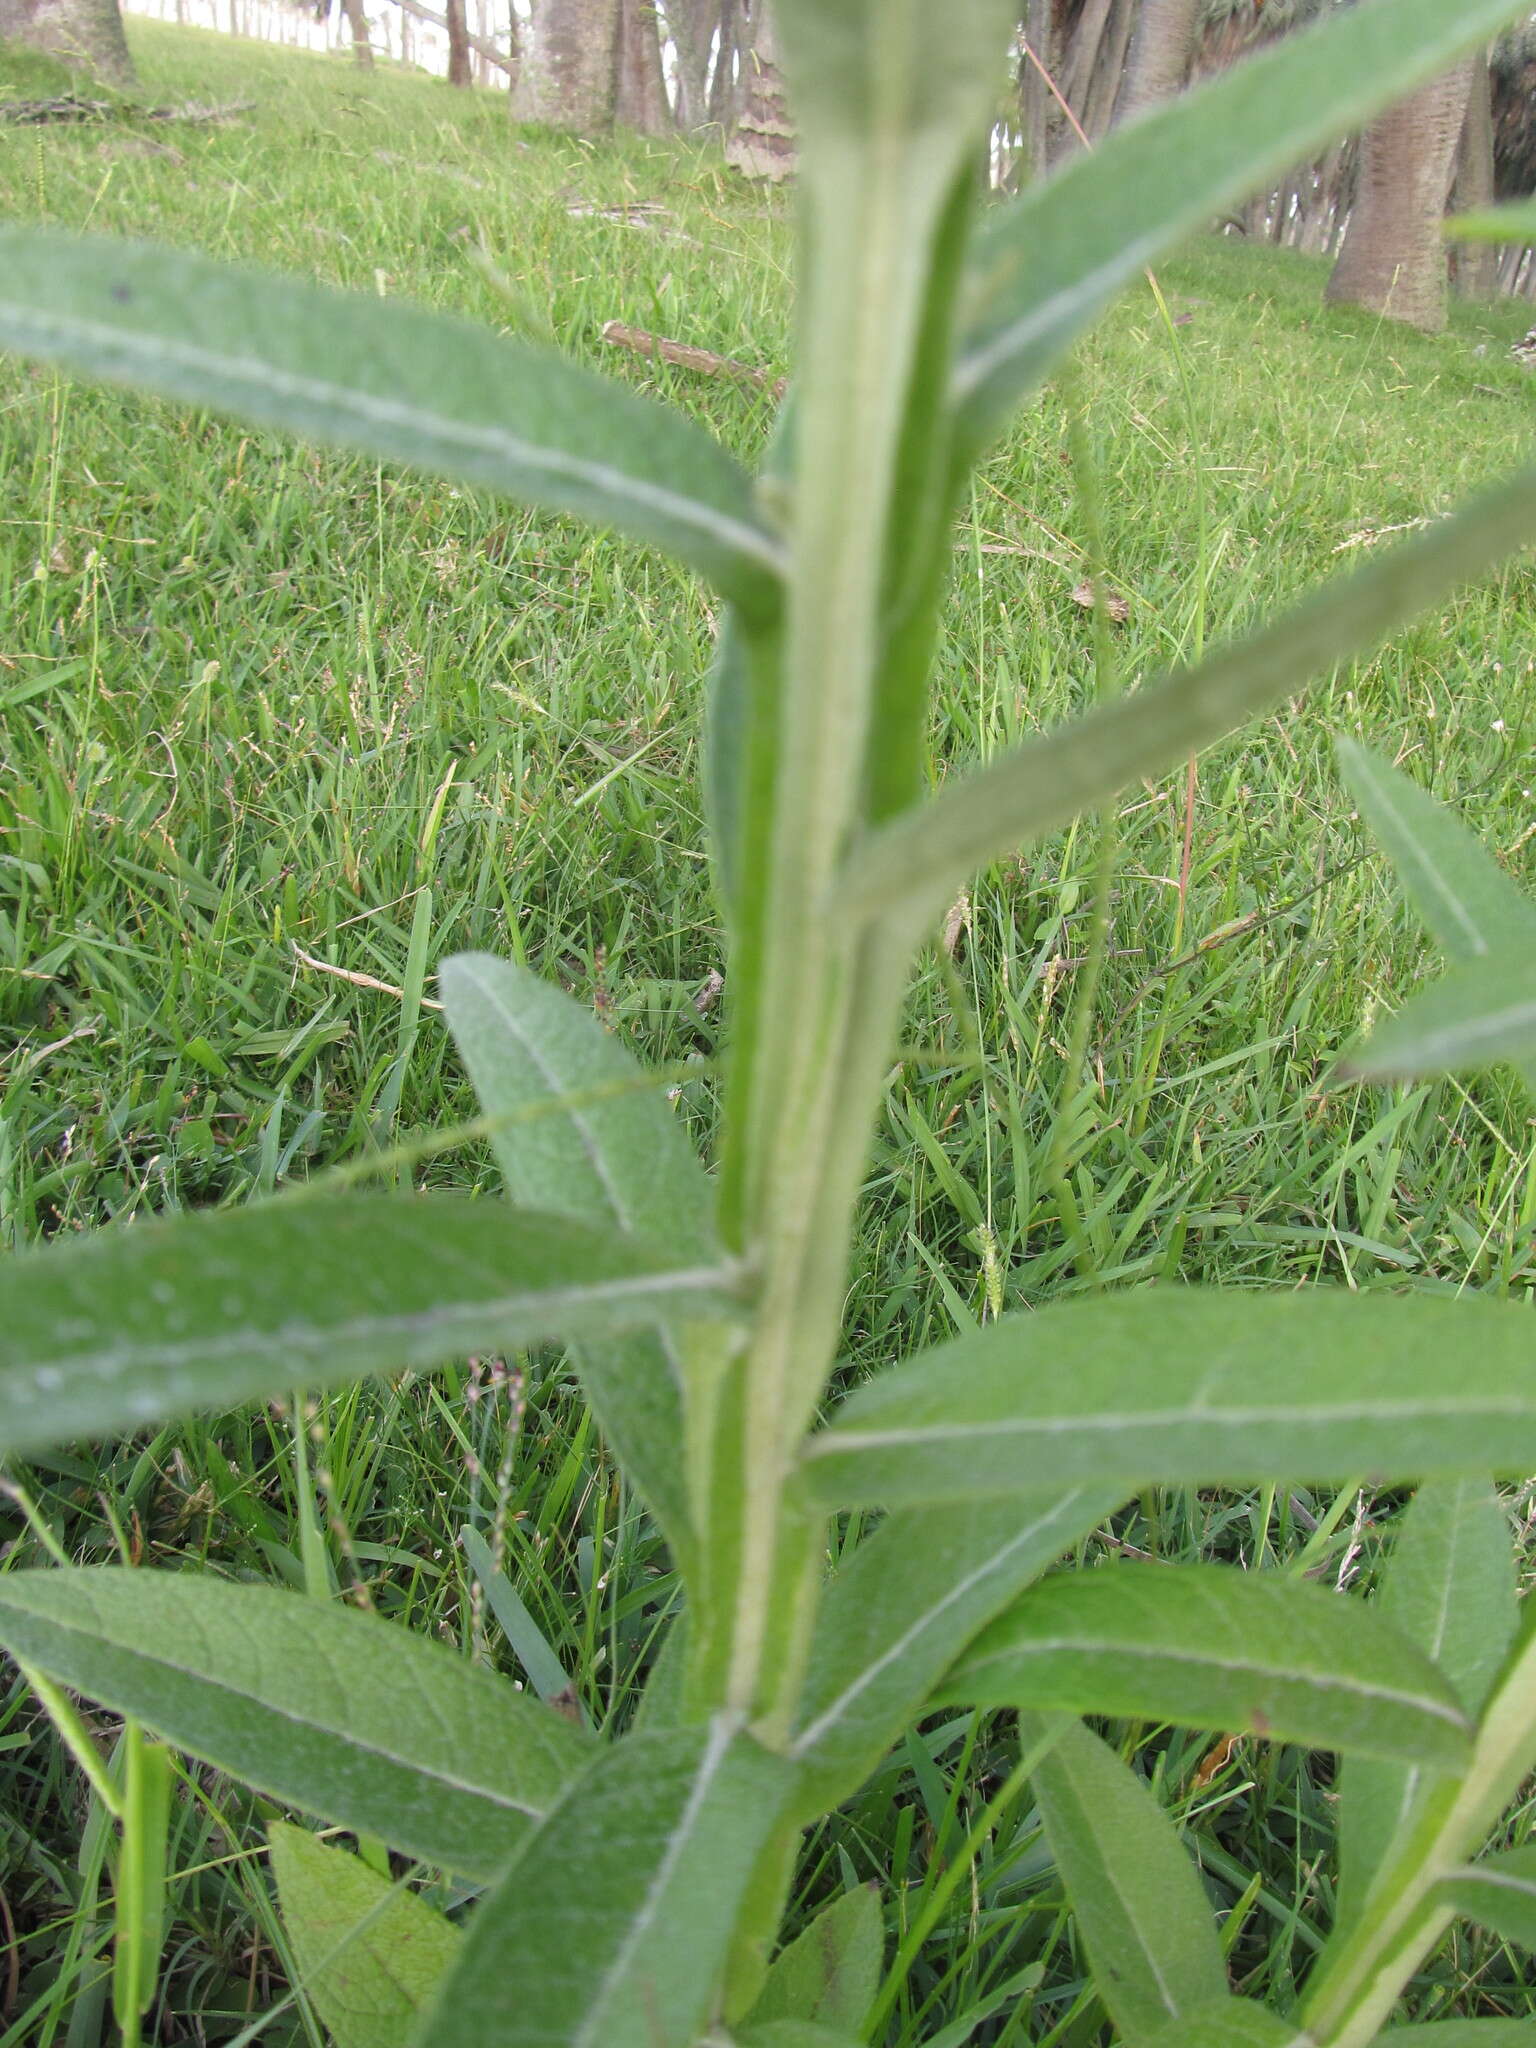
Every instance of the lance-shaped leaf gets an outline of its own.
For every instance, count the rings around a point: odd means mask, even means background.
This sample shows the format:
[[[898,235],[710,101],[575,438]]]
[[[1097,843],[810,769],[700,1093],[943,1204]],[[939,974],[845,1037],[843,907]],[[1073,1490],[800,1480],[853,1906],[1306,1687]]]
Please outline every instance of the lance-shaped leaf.
[[[1299,690],[1310,676],[1371,648],[1402,623],[1536,534],[1536,469],[1529,469],[1475,499],[1457,514],[1344,578],[1337,579],[1243,642],[1116,703],[1101,707],[1039,741],[1002,755],[986,768],[950,783],[927,805],[870,833],[852,852],[839,886],[840,915],[872,916],[894,911],[919,928],[950,901],[975,868],[1104,804],[1136,777],[1157,775],[1219,738],[1248,716]]]
[[[1443,1885],[1440,1896],[1457,1911],[1504,1940],[1511,1941],[1536,1956],[1536,1847],[1528,1846],[1489,1857],[1454,1874]]]
[[[1506,1511],[1488,1481],[1480,1479],[1430,1480],[1420,1487],[1400,1520],[1378,1604],[1380,1615],[1431,1658],[1450,1682],[1462,1707],[1475,1719],[1487,1699],[1515,1633],[1518,1620],[1515,1565]],[[1420,1809],[1432,1779],[1419,1768],[1350,1757],[1340,1773],[1338,1926],[1352,1918],[1394,1841]]]
[[[750,2025],[735,2031],[732,2038],[736,2048],[867,2048],[862,2037],[846,2030],[830,2027],[820,2022],[794,2019],[780,2019]]]
[[[811,1491],[827,1505],[929,1503],[1067,1485],[1242,1484],[1280,1477],[1342,1480],[1360,1472],[1406,1477],[1435,1473],[1536,1469],[1536,1330],[1525,1307],[1490,1301],[1360,1295],[1325,1289],[1285,1295],[1173,1287],[1053,1307],[1032,1315],[1016,1315],[911,1360],[855,1393],[803,1454]]]
[[[1135,2042],[1169,2022],[1221,2001],[1227,1994],[1226,1973],[1210,1907],[1192,1861],[1148,1786],[1098,1737],[1078,1723],[1065,1731],[1030,1778],[1047,1836],[1093,1967],[1095,1986],[1119,2029]]]
[[[791,1752],[801,1765],[807,1810],[821,1811],[848,1795],[922,1712],[935,1683],[980,1629],[1023,1589],[1114,1512],[1124,1494],[1086,1484],[1070,1491],[897,1512],[861,1543],[831,1583],[820,1608]]]
[[[714,1259],[713,1190],[681,1122],[629,1052],[589,1010],[526,969],[481,953],[446,960],[439,974],[446,1016],[485,1116],[492,1121],[491,1141],[512,1201],[572,1216],[608,1231],[661,1226],[681,1259]],[[683,1349],[677,1335],[663,1327],[579,1348],[575,1355],[584,1388],[613,1448],[655,1510],[684,1565],[693,1539],[683,1475]]]
[[[443,1985],[415,2048],[611,2048],[690,2048],[711,2010],[747,1886],[792,1785],[793,1768],[719,1718],[707,1727],[630,1737],[606,1751],[539,1828],[499,1885],[477,1908],[459,1964]]]
[[[494,1202],[344,1195],[333,1199],[280,1200],[238,1211],[199,1214],[109,1231],[0,1262],[0,1453],[35,1449],[77,1436],[132,1429],[148,1421],[406,1366],[434,1366],[456,1355],[583,1333],[600,1334],[654,1323],[665,1315],[722,1313],[728,1272],[718,1263],[682,1264],[673,1254],[557,1216],[515,1211]]]
[[[1452,239],[1499,243],[1529,243],[1536,239],[1536,199],[1528,199],[1498,207],[1473,210],[1448,216],[1443,225],[1443,234]]]
[[[779,1954],[770,1967],[760,1995],[744,2024],[752,2031],[770,2022],[812,2022],[855,2038],[879,1988],[884,1952],[884,1921],[878,1885],[862,1885],[841,1895],[818,1913],[800,1935]]]
[[[706,575],[753,616],[766,616],[776,604],[781,548],[755,509],[752,481],[706,433],[685,419],[556,354],[447,315],[158,247],[37,230],[0,229],[0,345],[74,370],[413,466],[587,518],[664,547]]]
[[[1251,2000],[1228,1997],[1216,2004],[1194,2008],[1138,2043],[1138,2048],[1316,2048],[1311,2037]]]
[[[1181,1726],[1224,1730],[1451,1769],[1469,1754],[1470,1723],[1449,1683],[1421,1651],[1363,1604],[1281,1576],[1206,1565],[1168,1566],[1120,1562],[1085,1573],[1057,1575],[1025,1593],[982,1633],[942,1684],[935,1704],[1002,1705],[1164,1721]]]
[[[1536,2048],[1536,2020],[1485,2019],[1436,2022],[1391,2028],[1378,2037],[1377,2048]]]
[[[560,1717],[440,1644],[367,1615],[274,1589],[220,1582],[200,1575],[96,1567],[0,1575],[0,1644],[51,1678],[149,1726],[175,1745],[288,1804],[383,1839],[443,1868],[482,1878],[492,1876],[595,1753],[588,1741]]]
[[[269,1828],[270,1858],[284,1924],[302,1985],[337,2048],[409,2048],[413,2031],[437,1984],[454,1961],[462,1942],[461,1931],[417,1894],[368,1867],[357,1856],[322,1843],[306,1830],[279,1823]]]
[[[1507,1062],[1536,1074],[1536,952],[1498,954],[1452,970],[1408,999],[1392,1017],[1374,1027],[1366,1040],[1352,1050],[1338,1068],[1339,1078],[1388,1079],[1476,1071]]]
[[[1536,950],[1536,907],[1452,809],[1437,801],[1408,776],[1350,738],[1340,736],[1334,741],[1339,767],[1358,808],[1386,852],[1405,895],[1451,960],[1472,963],[1497,951],[1506,954]]]
[[[1098,148],[995,213],[977,240],[967,337],[954,384],[963,438],[973,449],[987,439],[1022,394],[1041,381],[1075,338],[1143,266],[1221,211],[1409,91],[1525,11],[1505,0],[1371,0],[1279,44],[1106,138]]]

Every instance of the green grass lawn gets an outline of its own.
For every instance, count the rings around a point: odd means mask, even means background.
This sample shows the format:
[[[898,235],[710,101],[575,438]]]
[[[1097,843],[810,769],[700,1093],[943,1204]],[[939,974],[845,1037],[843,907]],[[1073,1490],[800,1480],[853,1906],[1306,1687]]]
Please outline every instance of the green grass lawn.
[[[236,1201],[326,1171],[489,1186],[488,1155],[433,1138],[474,1108],[430,998],[436,961],[467,946],[511,952],[581,996],[655,1060],[684,1067],[680,1104],[709,1146],[722,936],[702,857],[696,742],[711,604],[668,563],[568,523],[7,362],[0,373],[0,1237],[7,1246],[175,1206]],[[848,1309],[851,1358],[871,1367],[1000,1309],[1159,1276],[1523,1294],[1532,1284],[1536,1173],[1528,1100],[1512,1084],[1325,1091],[1333,1056],[1432,963],[1331,768],[1331,734],[1357,732],[1457,806],[1517,875],[1536,868],[1536,579],[1529,555],[1353,670],[1120,808],[1108,957],[1079,1088],[1067,1061],[1100,841],[1096,824],[977,880],[921,971],[873,1157]],[[1070,415],[1092,447],[1107,559],[1129,612],[1114,644],[1127,683],[1222,638],[1529,455],[1536,382],[1506,357],[1529,306],[1464,307],[1436,341],[1322,307],[1316,263],[1212,239],[1166,265],[1172,332],[1145,288],[1126,300],[982,471],[960,529],[931,746],[935,777],[1062,717],[1094,692],[1093,621],[1071,595],[1084,570]],[[595,147],[510,126],[497,96],[134,21],[146,102],[251,101],[234,119],[0,130],[0,208],[8,217],[167,239],[536,332],[691,410],[752,459],[772,424],[762,391],[613,354],[600,329],[616,318],[783,373],[789,344],[790,215],[685,144]],[[0,1512],[8,1557],[185,1563],[353,1596],[514,1671],[520,1665],[456,1539],[479,1525],[599,1724],[624,1720],[673,1587],[665,1559],[550,1356],[196,1424],[35,1463]],[[1103,2038],[1027,1796],[974,1826],[1007,1765],[1008,1729],[976,1714],[926,1727],[806,1849],[801,1905],[873,1876],[888,1885],[905,1976],[889,2042],[974,2039],[1090,2048]],[[105,1832],[15,1674],[0,1713],[0,1891],[7,1908],[0,2048],[105,2039]],[[1244,1990],[1286,1989],[1331,1917],[1329,1775],[1320,1760],[1242,1747],[1209,1771],[1200,1737],[1134,1730],[1171,1806],[1189,1819]],[[158,2039],[317,2044],[319,2026],[289,1993],[251,1795],[190,1766],[172,1853],[177,1885]],[[1223,1555],[1351,1583],[1368,1576],[1394,1502],[1351,1486],[1337,1495],[1149,1496],[1101,1540],[1164,1556]],[[1536,2013],[1525,1959],[1463,1929],[1418,1987],[1420,2013]],[[1051,1165],[1065,1156],[1076,1203],[1064,1219]]]

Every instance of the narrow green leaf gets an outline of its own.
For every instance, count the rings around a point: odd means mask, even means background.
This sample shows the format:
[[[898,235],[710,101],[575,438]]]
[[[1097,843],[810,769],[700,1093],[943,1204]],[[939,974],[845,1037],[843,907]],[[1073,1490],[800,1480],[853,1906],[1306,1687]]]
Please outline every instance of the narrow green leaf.
[[[1003,755],[987,767],[950,783],[927,805],[868,834],[851,854],[838,889],[840,916],[869,917],[895,912],[916,927],[938,914],[979,865],[1064,826],[1083,811],[1103,806],[1126,782],[1163,772],[1221,737],[1248,716],[1294,693],[1314,674],[1367,651],[1404,622],[1536,534],[1536,469],[1529,469],[1473,500],[1465,509],[1343,579],[1337,579],[1244,641],[1115,703],[1101,707],[1041,740]],[[1341,27],[1357,17],[1355,10],[1340,16]]]
[[[857,1391],[804,1452],[810,1489],[825,1505],[920,1504],[1070,1485],[1239,1484],[1281,1477],[1340,1480],[1363,1472],[1391,1476],[1536,1469],[1536,1326],[1525,1306],[1492,1301],[1349,1294],[1321,1289],[1285,1295],[1173,1287],[1069,1304],[1010,1318],[916,1358]]]
[[[373,1871],[354,1854],[323,1844],[303,1829],[279,1823],[269,1827],[270,1857],[283,1919],[303,1987],[337,2048],[409,2048],[413,2031],[436,1986],[453,1963],[462,1944],[461,1931],[410,1889]]]
[[[884,1922],[878,1885],[863,1885],[843,1894],[817,1914],[803,1932],[776,1957],[745,2025],[754,2030],[769,2022],[813,2022],[848,2037],[856,2036],[878,1990],[884,1958]]]
[[[1226,1997],[1226,1973],[1210,1907],[1191,1859],[1148,1786],[1098,1737],[1078,1723],[1060,1737],[1031,1777],[1049,1842],[1092,1964],[1095,1986],[1118,2028],[1133,2040]]]
[[[199,1576],[97,1567],[0,1575],[0,1644],[62,1683],[154,1728],[172,1743],[286,1803],[383,1839],[444,1868],[483,1878],[494,1875],[593,1753],[585,1739],[562,1719],[436,1642],[360,1613],[269,1588],[228,1584]]]
[[[1354,1048],[1339,1065],[1339,1078],[1387,1079],[1475,1071],[1507,1062],[1536,1070],[1536,942],[1531,951],[1517,955],[1502,952],[1452,970],[1406,1000],[1396,1014],[1374,1026],[1366,1040]]]
[[[1400,1520],[1378,1605],[1381,1616],[1437,1663],[1469,1716],[1476,1717],[1488,1699],[1518,1625],[1515,1562],[1505,1508],[1484,1479],[1430,1480],[1420,1487]],[[1352,1918],[1395,1839],[1421,1807],[1430,1782],[1422,1770],[1350,1757],[1340,1773],[1338,1925]]]
[[[1536,907],[1451,808],[1437,801],[1404,773],[1348,737],[1334,740],[1339,768],[1357,806],[1387,854],[1405,894],[1446,954],[1454,961],[1470,963],[1492,953],[1536,952]]]
[[[1527,199],[1493,208],[1472,210],[1447,216],[1442,230],[1448,238],[1498,243],[1525,244],[1536,242],[1536,199]]]
[[[1503,1940],[1511,1941],[1536,1956],[1536,1847],[1527,1846],[1485,1858],[1448,1878],[1442,1888],[1442,1897],[1458,1911]]]
[[[443,1986],[415,2048],[550,2048],[691,2048],[713,2005],[742,1899],[791,1788],[793,1771],[722,1719],[702,1729],[631,1736],[604,1752],[533,1836],[500,1884],[477,1908],[459,1965]]]
[[[460,1529],[460,1542],[491,1609],[538,1697],[570,1718],[581,1719],[580,1699],[569,1677],[508,1577],[498,1568],[490,1548],[479,1531],[469,1526]]]
[[[1124,1494],[1086,1484],[1069,1492],[897,1512],[861,1543],[833,1580],[820,1607],[791,1755],[801,1764],[806,1807],[818,1812],[848,1796],[921,1712],[935,1684],[973,1636],[1018,1593],[1107,1518]]]
[[[1536,2020],[1485,2019],[1429,2023],[1389,2029],[1379,2036],[1379,2048],[1536,2048]]]
[[[125,2037],[137,2032],[135,2023],[153,2003],[164,1937],[167,1853],[173,1782],[172,1758],[164,1746],[148,1741],[136,1726],[125,1728],[122,1839],[114,1880],[115,1938],[113,1985],[114,2016]]]
[[[663,1090],[592,1011],[524,967],[486,954],[461,954],[444,961],[438,971],[446,1017],[491,1130],[491,1143],[513,1204],[633,1232],[664,1217],[666,1237],[683,1261],[706,1257],[714,1251],[712,1186]]]
[[[445,960],[439,972],[446,1016],[485,1116],[494,1122],[491,1141],[512,1202],[571,1215],[587,1223],[628,1232],[661,1218],[680,1259],[716,1257],[712,1186],[675,1112],[627,1049],[590,1011],[527,969],[482,953]],[[688,1565],[693,1541],[682,1457],[684,1370],[679,1337],[663,1327],[580,1347],[573,1355],[582,1384],[607,1439],[659,1519],[681,1564]]]
[[[736,2048],[865,2048],[862,2037],[847,2031],[806,2020],[783,2019],[750,2025],[731,2036]]]
[[[1314,2048],[1311,2037],[1250,2000],[1229,1997],[1213,2005],[1196,2007],[1138,2043],[1136,2048]]]
[[[1020,1705],[1035,1710],[1153,1719],[1452,1769],[1469,1753],[1470,1723],[1451,1686],[1429,1659],[1364,1604],[1285,1577],[1207,1565],[1169,1566],[1120,1562],[1085,1573],[1059,1574],[1026,1592],[978,1638],[940,1687],[934,1704]]]
[[[447,315],[278,275],[240,269],[188,253],[117,240],[11,228],[0,231],[0,345],[74,370],[420,468],[593,520],[664,547],[700,571],[755,617],[776,607],[781,546],[757,513],[751,480],[709,435],[680,416],[556,354]]]
[[[1525,12],[1507,0],[1370,0],[1293,36],[1108,136],[1100,146],[994,214],[979,238],[974,260],[968,336],[954,380],[963,440],[973,450],[989,438],[1020,396],[1042,380],[1071,343],[1150,260],[1326,143],[1356,127]]]
[[[674,1255],[560,1217],[515,1211],[493,1202],[384,1196],[343,1196],[265,1204],[112,1230],[0,1261],[0,1453],[37,1449],[82,1435],[129,1430],[146,1422],[407,1366],[431,1367],[455,1355],[583,1333],[599,1334],[644,1325],[670,1313],[721,1314],[730,1273],[716,1262],[681,1266]]]

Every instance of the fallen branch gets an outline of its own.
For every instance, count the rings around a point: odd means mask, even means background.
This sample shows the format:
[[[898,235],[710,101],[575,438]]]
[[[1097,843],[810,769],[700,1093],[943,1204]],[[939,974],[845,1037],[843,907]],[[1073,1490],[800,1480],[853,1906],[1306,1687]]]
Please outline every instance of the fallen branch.
[[[628,349],[706,376],[726,376],[750,381],[770,391],[776,399],[783,399],[787,381],[737,359],[720,355],[710,350],[685,344],[617,321],[610,321],[601,330],[602,339],[611,345]]]

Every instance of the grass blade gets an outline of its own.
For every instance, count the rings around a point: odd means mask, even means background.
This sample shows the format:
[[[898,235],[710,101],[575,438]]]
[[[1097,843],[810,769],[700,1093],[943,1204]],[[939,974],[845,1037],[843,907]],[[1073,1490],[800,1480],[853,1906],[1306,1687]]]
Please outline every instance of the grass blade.
[[[1115,133],[1051,179],[996,212],[979,237],[973,261],[969,329],[953,382],[963,443],[973,450],[989,438],[1020,396],[1042,380],[1073,340],[1149,261],[1220,212],[1408,92],[1524,12],[1508,0],[1371,0],[1307,31],[1284,38],[1268,50]]]
[[[1117,1564],[1086,1574],[1059,1574],[1027,1592],[981,1634],[940,1687],[935,1704],[1021,1705],[1034,1710],[1151,1719],[1453,1769],[1469,1754],[1470,1722],[1451,1685],[1421,1651],[1365,1605],[1273,1573],[1244,1573],[1220,1567]]]
[[[584,1331],[599,1333],[650,1323],[673,1310],[721,1313],[728,1274],[719,1264],[679,1268],[671,1257],[611,1232],[600,1236],[565,1217],[518,1212],[494,1203],[345,1195],[320,1201],[281,1200],[239,1211],[189,1215],[15,1257],[0,1264],[0,1450],[13,1452],[141,1426],[144,1422],[360,1376]]]
[[[1490,1301],[1360,1295],[1322,1289],[1287,1296],[1182,1288],[1063,1305],[1001,1322],[914,1359],[858,1391],[804,1453],[812,1493],[827,1505],[932,1503],[1065,1485],[1242,1484],[1281,1477],[1342,1480],[1361,1471],[1393,1476],[1536,1469],[1536,1383],[1530,1368],[1533,1325],[1526,1307]]]
[[[1093,1966],[1094,1984],[1120,2030],[1133,2041],[1194,2009],[1220,2002],[1226,1991],[1226,1974],[1212,1916],[1191,1860],[1149,1788],[1103,1741],[1079,1723],[1064,1732],[1031,1777],[1048,1839]]]
[[[230,1584],[193,1574],[95,1567],[10,1573],[0,1579],[0,1643],[52,1678],[158,1730],[168,1741],[284,1802],[383,1839],[443,1868],[482,1878],[494,1875],[594,1753],[584,1738],[561,1718],[439,1644],[355,1611],[267,1588]]]
[[[305,1830],[279,1822],[269,1828],[270,1860],[286,1932],[297,1962],[300,1981],[337,2048],[409,2048],[413,2031],[439,1980],[453,1964],[463,1941],[460,1930],[403,1884],[381,1876],[348,1851],[323,1844]]]
[[[74,370],[419,468],[592,520],[668,549],[717,584],[751,616],[769,616],[777,603],[780,544],[755,511],[751,479],[701,428],[550,351],[504,338],[454,317],[157,247],[39,230],[0,229],[0,345]]]
[[[690,2048],[714,2002],[739,1906],[792,1783],[791,1769],[720,1719],[708,1726],[675,1733],[632,1736],[607,1749],[551,1815],[476,1914],[459,1961],[418,2038],[417,2048],[548,2048]]]
[[[927,805],[868,835],[850,857],[839,884],[839,913],[867,917],[896,911],[918,928],[940,913],[978,865],[1068,824],[1079,813],[1102,806],[1135,777],[1157,775],[1219,738],[1248,716],[1298,690],[1308,678],[1372,647],[1408,619],[1536,533],[1536,469],[1529,469],[1475,499],[1464,510],[1349,577],[1338,579],[1243,642],[1130,697],[1090,713],[1065,728],[949,785]]]

